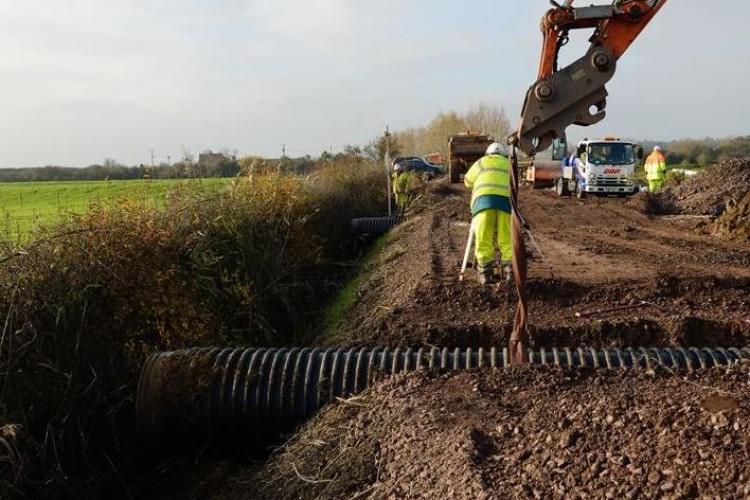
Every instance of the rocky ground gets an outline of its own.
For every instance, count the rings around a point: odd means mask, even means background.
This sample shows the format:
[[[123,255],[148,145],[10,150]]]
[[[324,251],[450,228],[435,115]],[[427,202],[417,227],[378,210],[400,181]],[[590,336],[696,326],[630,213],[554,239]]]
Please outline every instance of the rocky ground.
[[[740,498],[750,496],[750,366],[744,365],[689,373],[665,370],[606,371],[527,368],[467,373],[424,372],[387,379],[367,392],[328,407],[300,429],[266,461],[210,468],[183,496],[187,498],[618,498]],[[529,263],[529,319],[532,344],[538,347],[747,346],[750,335],[750,248],[745,240],[720,237],[706,230],[741,201],[742,193],[726,193],[724,177],[750,183],[748,164],[735,159],[658,197],[642,195],[631,198],[557,198],[552,191],[521,190],[520,209],[532,228],[526,240]],[[468,234],[468,197],[461,186],[433,180],[422,210],[394,230],[386,247],[365,272],[356,302],[330,343],[346,346],[485,347],[507,345],[515,303],[514,289],[506,284],[479,286],[471,269],[462,282],[458,270]],[[629,304],[640,306],[611,313],[606,309]],[[574,313],[605,310],[582,318]]]
[[[542,369],[448,375],[420,374],[389,380],[359,399],[343,403],[315,419],[274,456],[260,474],[268,483],[233,484],[231,498],[386,498],[435,498],[468,499],[513,498],[738,498],[750,496],[748,368],[744,367],[692,375],[670,373],[568,372]]]

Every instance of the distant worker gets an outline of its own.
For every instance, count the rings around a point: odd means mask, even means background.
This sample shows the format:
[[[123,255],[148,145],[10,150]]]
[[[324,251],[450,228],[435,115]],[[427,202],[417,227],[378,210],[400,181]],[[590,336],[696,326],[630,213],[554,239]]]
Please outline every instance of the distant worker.
[[[648,187],[650,192],[656,192],[660,191],[666,178],[666,163],[664,155],[661,151],[661,147],[657,145],[653,147],[653,151],[646,159],[645,164],[646,178],[648,182]]]
[[[579,161],[575,151],[562,160],[562,166],[564,167],[568,166],[573,167],[577,167]]]
[[[581,162],[578,157],[575,151],[569,155],[563,158],[561,162],[561,170],[562,168],[561,178],[565,179],[565,167],[573,167],[572,174],[574,178],[578,178],[582,176],[579,171],[579,166]]]
[[[591,153],[589,157],[588,156],[588,161],[596,165],[601,165],[607,163],[607,152],[601,147],[590,147]]]
[[[466,187],[472,190],[471,204],[472,224],[476,239],[475,255],[478,269],[478,279],[481,284],[487,284],[495,281],[494,271],[496,260],[494,235],[497,234],[497,245],[500,251],[503,277],[509,282],[512,277],[511,216],[509,163],[505,148],[496,141],[488,146],[485,156],[476,161],[465,174],[464,181]]]
[[[396,163],[393,168],[392,181],[392,188],[397,208],[397,215],[402,216],[405,211],[408,198],[407,190],[408,188],[408,180],[403,167],[400,163]]]

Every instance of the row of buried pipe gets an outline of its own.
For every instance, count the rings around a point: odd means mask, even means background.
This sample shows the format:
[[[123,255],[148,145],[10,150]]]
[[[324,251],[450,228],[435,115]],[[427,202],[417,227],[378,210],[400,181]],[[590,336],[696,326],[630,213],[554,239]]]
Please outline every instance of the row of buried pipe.
[[[302,422],[330,401],[355,394],[369,387],[380,376],[411,372],[425,368],[451,371],[510,367],[509,349],[408,349],[368,348],[351,349],[285,348],[204,348],[157,353],[149,357],[141,373],[136,404],[137,425],[141,432],[153,435],[164,432],[191,429],[213,432],[232,433],[287,429]],[[750,358],[750,348],[640,348],[601,350],[588,348],[528,350],[530,365],[554,365],[568,368],[581,367],[616,369],[666,367],[691,370],[730,365]]]
[[[380,237],[395,226],[403,222],[405,218],[401,216],[385,216],[381,217],[371,217],[350,219],[350,233],[356,237],[363,237],[373,239]]]

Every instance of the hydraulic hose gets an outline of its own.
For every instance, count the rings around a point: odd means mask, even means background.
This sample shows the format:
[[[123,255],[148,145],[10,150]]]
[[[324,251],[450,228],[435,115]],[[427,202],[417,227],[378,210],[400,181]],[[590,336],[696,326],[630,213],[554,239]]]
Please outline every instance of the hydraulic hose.
[[[464,370],[509,367],[510,362],[508,349],[409,349],[369,348],[349,349],[287,348],[210,348],[155,353],[147,359],[140,377],[136,403],[137,426],[141,432],[155,434],[168,430],[190,429],[250,432],[286,429],[302,422],[328,402],[353,395],[369,387],[378,377],[423,369]],[[659,366],[691,370],[729,365],[750,358],[750,348],[640,348],[619,349],[571,348],[528,350],[528,360],[530,365],[554,365],[567,368],[584,367],[612,369],[647,369]]]

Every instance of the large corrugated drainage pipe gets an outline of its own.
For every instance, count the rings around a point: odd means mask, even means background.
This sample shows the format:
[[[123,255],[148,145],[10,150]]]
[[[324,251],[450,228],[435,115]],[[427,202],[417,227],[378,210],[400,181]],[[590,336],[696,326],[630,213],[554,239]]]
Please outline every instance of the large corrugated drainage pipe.
[[[383,217],[377,217],[357,218],[350,220],[350,231],[353,237],[358,237],[376,238],[381,236],[397,224],[403,222],[404,218],[399,216],[385,216]]]
[[[148,358],[141,373],[136,403],[137,423],[141,432],[154,433],[183,428],[199,429],[204,431],[251,432],[289,428],[303,421],[328,402],[340,397],[346,397],[366,389],[379,376],[410,372],[424,368],[462,370],[509,366],[508,349],[400,349],[376,348],[344,349],[292,348],[212,348],[156,353]],[[750,348],[633,348],[604,350],[566,349],[529,350],[529,362],[533,365],[556,365],[564,367],[651,368],[658,366],[691,370],[727,365],[750,358]]]

